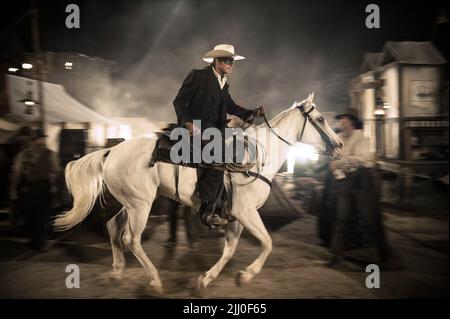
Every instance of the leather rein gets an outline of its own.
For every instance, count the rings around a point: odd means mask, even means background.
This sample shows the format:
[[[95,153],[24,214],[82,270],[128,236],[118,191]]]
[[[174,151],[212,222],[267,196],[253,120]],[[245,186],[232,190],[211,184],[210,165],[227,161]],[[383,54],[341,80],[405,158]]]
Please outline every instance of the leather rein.
[[[298,108],[302,114],[305,120],[302,127],[299,139],[299,142],[301,142],[307,122],[309,121],[314,127],[316,129],[327,146],[327,154],[329,154],[328,151],[334,148],[328,136],[312,117],[311,118],[310,114],[315,108],[314,104],[307,112],[304,108],[303,103],[295,108]],[[266,117],[265,113],[262,115],[266,125],[267,125],[271,132],[273,134],[279,139],[285,143],[290,146],[295,146],[294,144],[288,141],[276,133],[269,123]],[[270,189],[272,186],[272,182],[262,175],[261,174],[249,171],[241,173],[260,179],[269,185]]]

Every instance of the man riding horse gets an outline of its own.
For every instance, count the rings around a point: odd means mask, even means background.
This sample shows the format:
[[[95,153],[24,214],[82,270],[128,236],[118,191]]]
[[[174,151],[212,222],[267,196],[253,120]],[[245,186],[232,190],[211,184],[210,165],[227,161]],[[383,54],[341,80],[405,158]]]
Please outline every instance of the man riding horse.
[[[176,112],[178,125],[185,127],[189,131],[190,135],[201,134],[205,129],[213,127],[224,131],[227,113],[239,117],[244,120],[248,120],[253,116],[261,116],[264,111],[262,107],[251,110],[246,109],[236,104],[231,97],[228,90],[229,86],[226,75],[231,74],[234,62],[246,58],[235,54],[233,45],[228,44],[219,44],[203,56],[203,60],[211,65],[200,70],[192,70],[187,76],[173,102]],[[211,168],[200,167],[197,171],[198,178],[197,193],[201,200],[201,204],[199,212],[202,222],[209,227],[215,227],[225,225],[228,221],[214,212],[214,204],[223,183],[223,171]],[[201,129],[193,125],[193,120],[201,120]]]

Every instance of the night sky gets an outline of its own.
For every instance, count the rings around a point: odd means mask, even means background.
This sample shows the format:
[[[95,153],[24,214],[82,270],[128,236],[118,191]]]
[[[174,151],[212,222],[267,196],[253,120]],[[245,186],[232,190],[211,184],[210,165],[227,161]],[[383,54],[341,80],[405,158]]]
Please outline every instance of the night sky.
[[[134,84],[143,92],[140,96],[148,102],[148,109],[130,112],[148,116],[150,110],[158,119],[174,111],[170,106],[185,75],[193,68],[200,68],[206,65],[201,59],[202,55],[219,43],[230,43],[235,45],[237,53],[248,59],[237,63],[230,78],[230,91],[234,99],[244,106],[255,107],[263,103],[272,115],[291,105],[294,100],[305,98],[310,91],[315,90],[317,107],[325,111],[338,111],[347,106],[349,102],[347,88],[349,80],[357,74],[364,53],[381,51],[385,41],[424,41],[432,39],[434,23],[438,14],[445,6],[443,1],[253,1],[73,1],[39,1],[43,51],[76,52],[117,61],[119,66],[118,80]],[[9,51],[31,51],[30,26],[26,20],[11,28],[7,29],[30,5],[30,1],[18,1],[12,5],[1,4],[1,27],[4,43],[8,32]],[[81,29],[67,29],[65,25],[65,6],[70,3],[79,4],[81,13]],[[381,29],[367,29],[365,25],[365,6],[371,3],[379,4],[381,13]],[[5,49],[1,58],[8,59]],[[127,108],[123,105],[123,113],[127,114]]]

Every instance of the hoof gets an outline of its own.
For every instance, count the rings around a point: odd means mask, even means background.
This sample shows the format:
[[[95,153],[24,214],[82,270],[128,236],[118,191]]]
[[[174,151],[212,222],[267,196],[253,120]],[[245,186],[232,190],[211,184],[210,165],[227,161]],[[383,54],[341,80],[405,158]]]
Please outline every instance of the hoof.
[[[123,272],[123,268],[116,268],[118,269],[114,269],[109,272],[109,277],[112,279],[118,280],[122,279]]]
[[[160,281],[153,280],[150,282],[150,286],[154,292],[155,292],[157,296],[160,296],[164,295],[164,291],[162,285]]]
[[[235,282],[238,287],[241,287],[249,283],[253,276],[247,272],[243,271],[239,271],[236,275],[235,278]]]
[[[205,276],[206,275],[202,274],[198,277],[197,282],[197,292],[199,295],[203,295],[205,293],[207,286],[207,284],[205,282]]]

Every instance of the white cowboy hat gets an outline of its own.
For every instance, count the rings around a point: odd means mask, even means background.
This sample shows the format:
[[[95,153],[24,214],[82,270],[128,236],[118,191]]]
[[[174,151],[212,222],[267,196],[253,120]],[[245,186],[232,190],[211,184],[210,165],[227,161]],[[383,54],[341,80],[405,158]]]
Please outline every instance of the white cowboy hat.
[[[214,58],[227,57],[233,57],[234,60],[241,60],[245,59],[245,57],[238,55],[236,55],[234,50],[234,46],[229,44],[219,44],[214,47],[214,50],[209,51],[204,55],[202,59],[206,62],[208,63],[212,63]]]

